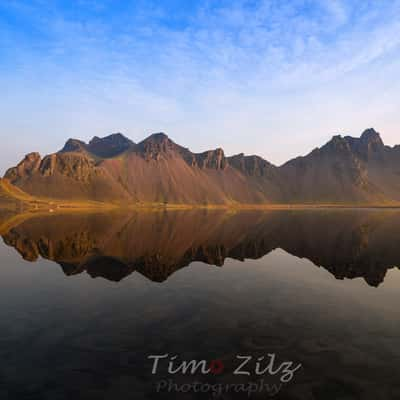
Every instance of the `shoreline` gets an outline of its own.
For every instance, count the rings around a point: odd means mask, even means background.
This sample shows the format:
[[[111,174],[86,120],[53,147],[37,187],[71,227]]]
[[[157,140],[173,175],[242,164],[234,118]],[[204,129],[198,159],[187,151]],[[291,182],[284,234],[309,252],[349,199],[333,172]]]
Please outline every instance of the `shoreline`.
[[[94,202],[64,202],[57,200],[50,201],[42,200],[24,202],[22,201],[8,202],[0,205],[0,210],[4,210],[20,212],[29,212],[33,213],[40,212],[74,211],[99,210],[146,210],[150,209],[161,210],[185,210],[190,209],[211,210],[215,209],[220,210],[290,210],[331,209],[400,209],[400,203],[388,204],[380,204],[324,203],[319,203],[311,204],[307,203],[289,204],[285,203],[267,204],[209,204],[205,205],[199,204],[179,204],[144,203],[122,204]]]
[[[96,214],[130,212],[135,213],[187,211],[201,210],[205,212],[219,211],[228,213],[253,212],[296,211],[302,211],[335,210],[340,211],[353,210],[380,210],[393,211],[400,210],[400,204],[357,205],[351,204],[290,204],[234,205],[201,205],[161,204],[157,203],[126,205],[119,205],[103,203],[90,204],[78,203],[46,203],[40,202],[40,207],[36,208],[29,203],[19,204],[16,202],[12,208],[9,203],[0,205],[0,236],[6,233],[12,228],[28,220],[38,217],[49,217],[68,214]],[[2,211],[9,214],[5,219],[1,218]]]

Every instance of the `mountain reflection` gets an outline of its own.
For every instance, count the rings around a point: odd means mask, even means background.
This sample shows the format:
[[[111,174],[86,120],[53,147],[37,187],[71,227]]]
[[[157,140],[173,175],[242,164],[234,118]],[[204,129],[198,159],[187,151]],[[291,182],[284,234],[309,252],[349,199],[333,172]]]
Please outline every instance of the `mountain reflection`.
[[[294,256],[308,259],[317,266],[321,266],[329,271],[338,279],[363,277],[370,286],[377,286],[383,282],[387,270],[400,265],[400,247],[397,243],[400,232],[400,212],[394,211],[360,210],[356,211],[346,210],[272,211],[265,212],[253,211],[229,212],[220,210],[186,210],[174,211],[95,214],[63,214],[30,218],[11,228],[3,236],[4,243],[13,247],[28,261],[34,261],[40,257],[57,262],[66,275],[80,274],[85,271],[92,277],[102,277],[112,281],[119,281],[136,271],[153,281],[162,282],[178,270],[196,261],[222,267],[226,258],[241,260],[260,258],[279,247]]]

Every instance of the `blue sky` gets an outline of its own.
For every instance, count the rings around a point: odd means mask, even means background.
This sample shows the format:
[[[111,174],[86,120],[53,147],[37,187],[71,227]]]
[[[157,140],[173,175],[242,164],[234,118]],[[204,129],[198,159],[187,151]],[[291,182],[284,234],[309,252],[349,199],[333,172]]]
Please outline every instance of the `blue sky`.
[[[0,108],[1,128],[0,174],[7,166],[17,163],[25,153],[35,150],[45,154],[58,150],[69,136],[84,139],[120,131],[137,142],[152,132],[165,131],[177,142],[197,151],[223,146],[227,154],[242,152],[260,155],[277,164],[321,145],[336,133],[359,135],[364,128],[373,127],[380,131],[386,144],[400,143],[398,126],[400,121],[400,1],[289,0],[285,1],[150,1],[104,1],[92,0],[70,1],[17,1],[3,0],[0,4],[0,85],[3,94]]]

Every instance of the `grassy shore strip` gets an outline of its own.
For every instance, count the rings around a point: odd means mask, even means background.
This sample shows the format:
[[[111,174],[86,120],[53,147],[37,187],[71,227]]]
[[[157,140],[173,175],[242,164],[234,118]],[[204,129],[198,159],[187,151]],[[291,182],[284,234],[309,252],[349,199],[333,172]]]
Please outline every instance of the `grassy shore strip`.
[[[186,210],[190,209],[219,210],[284,210],[329,209],[400,209],[400,203],[390,204],[349,204],[332,203],[310,204],[210,204],[206,205],[196,204],[177,204],[145,203],[123,204],[92,202],[69,202],[56,200],[46,202],[41,200],[37,201],[23,202],[22,204],[24,211],[33,212],[55,212],[59,211],[112,210],[145,210],[149,209],[166,210]],[[11,203],[3,203],[0,200],[0,209],[11,209]]]
[[[400,204],[331,204],[255,204],[257,205],[249,204],[234,204],[212,205],[180,204],[169,204],[146,203],[142,204],[122,205],[113,206],[114,208],[123,209],[135,209],[139,210],[144,209],[161,209],[172,210],[195,209],[200,209],[211,210],[215,209],[224,210],[298,210],[323,209],[396,209],[400,209]]]

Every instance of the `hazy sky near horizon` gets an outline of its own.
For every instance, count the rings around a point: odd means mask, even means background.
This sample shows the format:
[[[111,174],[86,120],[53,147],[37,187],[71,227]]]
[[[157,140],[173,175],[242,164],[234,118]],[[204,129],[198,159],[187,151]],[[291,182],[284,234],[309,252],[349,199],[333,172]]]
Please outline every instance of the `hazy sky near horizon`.
[[[228,155],[240,152],[260,155],[277,165],[295,156],[307,153],[339,133],[357,136],[366,128],[373,127],[379,131],[387,144],[400,143],[398,126],[400,121],[400,1],[318,0],[202,1],[180,0],[160,1],[98,0],[58,1],[33,0],[29,1],[3,0],[0,4],[0,85],[3,93],[0,106],[1,130],[0,174],[32,150],[45,154],[57,151],[70,136],[85,140],[119,131],[137,142],[153,132],[165,131],[172,139],[194,151],[223,147]]]

